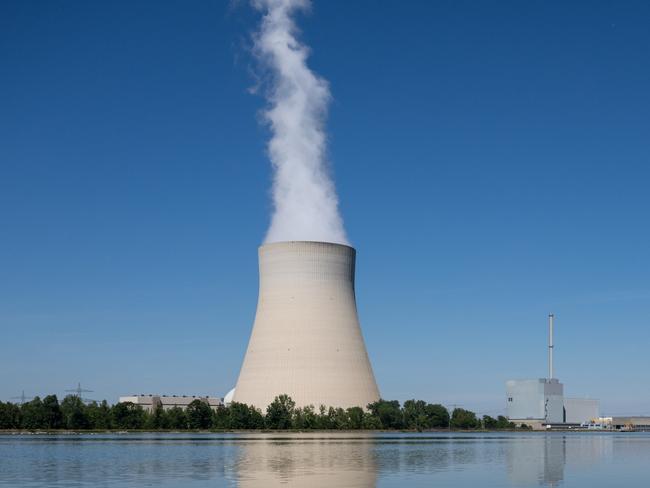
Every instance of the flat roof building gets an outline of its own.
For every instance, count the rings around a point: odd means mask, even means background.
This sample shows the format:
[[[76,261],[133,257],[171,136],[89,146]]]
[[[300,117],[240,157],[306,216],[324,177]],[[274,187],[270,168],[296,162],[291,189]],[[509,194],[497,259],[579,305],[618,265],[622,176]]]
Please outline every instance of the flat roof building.
[[[611,424],[613,429],[635,429],[650,430],[650,416],[628,416],[624,417],[621,416],[617,417],[612,417]]]
[[[516,424],[525,423],[534,427],[538,424],[547,424],[562,423],[564,419],[564,408],[563,385],[556,379],[533,379],[511,380],[506,382],[507,405],[507,418]]]
[[[565,422],[569,424],[579,424],[591,422],[597,422],[600,416],[599,400],[583,398],[564,398],[565,418]]]
[[[215,397],[188,395],[170,395],[138,394],[140,395],[123,396],[119,397],[119,403],[130,402],[140,406],[145,410],[150,412],[159,406],[164,410],[168,410],[177,407],[184,409],[194,400],[199,400],[204,402],[215,410],[223,405],[223,399]]]

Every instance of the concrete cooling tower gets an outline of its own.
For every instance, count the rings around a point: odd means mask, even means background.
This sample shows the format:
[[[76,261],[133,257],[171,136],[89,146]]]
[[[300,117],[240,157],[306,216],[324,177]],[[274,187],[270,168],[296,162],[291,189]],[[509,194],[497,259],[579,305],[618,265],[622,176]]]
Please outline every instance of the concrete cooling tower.
[[[380,398],[362,335],[357,315],[354,284],[355,272],[355,250],[350,246],[320,242],[292,241],[266,244],[259,248],[259,296],[254,326],[234,393],[233,401],[253,405],[263,410],[280,394],[287,394],[300,406],[364,407]]]

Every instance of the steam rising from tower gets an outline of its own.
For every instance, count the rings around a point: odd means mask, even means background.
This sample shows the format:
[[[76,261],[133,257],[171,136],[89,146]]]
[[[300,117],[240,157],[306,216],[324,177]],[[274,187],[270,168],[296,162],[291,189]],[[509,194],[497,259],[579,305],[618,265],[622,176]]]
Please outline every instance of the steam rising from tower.
[[[269,75],[269,85],[266,94],[269,105],[263,114],[273,134],[268,146],[269,155],[274,169],[273,194],[274,211],[265,242],[292,241],[321,241],[348,244],[342,220],[338,210],[338,200],[333,182],[328,172],[326,156],[326,137],[324,126],[330,95],[327,81],[313,73],[307,66],[308,48],[297,39],[298,30],[292,17],[296,11],[309,9],[310,0],[253,0],[253,5],[264,13],[260,29],[255,36],[254,52]]]
[[[271,76],[268,94],[269,108],[263,113],[272,130],[269,152],[275,173],[273,187],[274,211],[265,244],[259,248],[260,287],[255,321],[236,387],[231,400],[264,409],[279,394],[288,394],[300,406],[364,407],[379,399],[379,393],[365,346],[357,315],[354,283],[356,251],[348,245],[333,183],[326,169],[324,121],[330,96],[327,82],[310,71],[306,64],[308,49],[298,41],[292,14],[309,6],[308,0],[254,0],[254,5],[263,12],[262,26],[255,37],[255,52]]]

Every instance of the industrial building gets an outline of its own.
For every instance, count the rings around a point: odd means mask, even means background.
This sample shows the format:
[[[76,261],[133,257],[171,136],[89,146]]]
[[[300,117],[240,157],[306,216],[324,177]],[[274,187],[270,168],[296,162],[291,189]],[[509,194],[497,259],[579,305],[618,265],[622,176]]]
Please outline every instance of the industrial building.
[[[580,424],[593,421],[596,422],[600,417],[600,408],[599,401],[595,399],[581,398],[565,398],[564,401],[565,417],[564,422],[571,424]]]
[[[625,417],[619,416],[617,417],[611,417],[611,426],[613,429],[624,430],[650,430],[650,416],[631,416]]]
[[[556,379],[551,378],[547,379],[536,379],[510,380],[506,382],[507,402],[507,415],[509,420],[518,424],[525,423],[537,428],[540,424],[559,423],[564,422],[564,407],[563,384]]]
[[[129,402],[140,406],[146,411],[151,412],[160,406],[164,410],[168,410],[177,407],[184,409],[194,400],[199,400],[207,404],[215,410],[223,405],[223,400],[220,398],[206,396],[166,395],[138,394],[140,395],[123,396],[119,397],[119,403]]]
[[[365,407],[379,398],[379,393],[358,321],[355,297],[355,249],[349,246],[325,242],[292,241],[265,244],[259,248],[259,297],[253,329],[232,399],[264,410],[278,394],[288,394],[299,406]]]
[[[549,322],[548,364],[549,369],[547,378],[512,380],[506,381],[507,409],[507,418],[516,424],[525,424],[535,429],[540,429],[550,425],[569,424],[580,425],[599,418],[599,401],[594,399],[564,398],[564,385],[554,378],[553,359],[554,344],[553,339],[554,315],[550,313]]]

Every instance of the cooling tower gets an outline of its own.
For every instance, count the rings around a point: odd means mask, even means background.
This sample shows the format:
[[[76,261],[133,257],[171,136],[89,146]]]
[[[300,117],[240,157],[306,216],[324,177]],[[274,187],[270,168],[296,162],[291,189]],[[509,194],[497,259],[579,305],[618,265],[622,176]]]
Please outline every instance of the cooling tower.
[[[293,241],[267,244],[259,247],[259,295],[256,316],[251,336],[235,390],[233,401],[253,405],[263,410],[280,394],[286,393],[300,406],[364,407],[380,398],[362,335],[357,315],[354,284],[355,272],[355,250],[350,246],[320,242]]]

